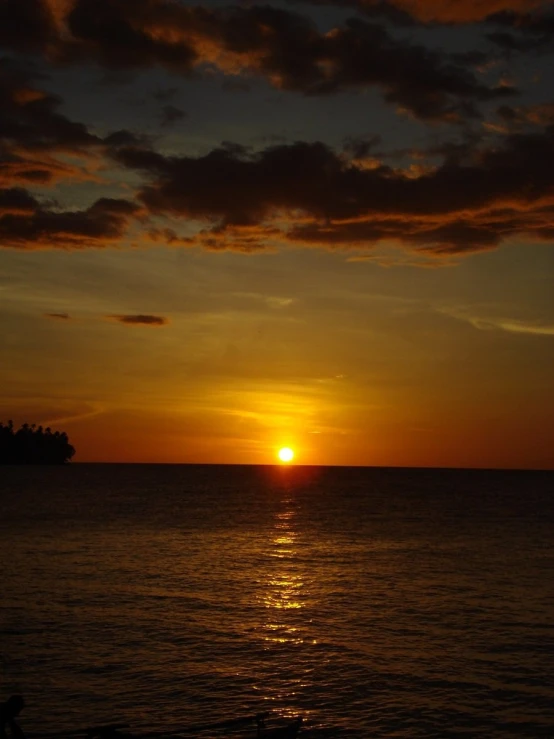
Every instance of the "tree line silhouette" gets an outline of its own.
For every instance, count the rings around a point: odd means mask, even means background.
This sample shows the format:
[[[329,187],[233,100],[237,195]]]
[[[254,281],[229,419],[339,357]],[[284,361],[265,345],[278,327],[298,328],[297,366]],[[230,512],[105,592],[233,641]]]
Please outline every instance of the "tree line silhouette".
[[[75,449],[69,442],[66,432],[52,431],[49,427],[45,429],[41,426],[26,423],[16,430],[12,421],[10,419],[7,424],[0,422],[0,464],[63,464],[70,461],[75,453]]]

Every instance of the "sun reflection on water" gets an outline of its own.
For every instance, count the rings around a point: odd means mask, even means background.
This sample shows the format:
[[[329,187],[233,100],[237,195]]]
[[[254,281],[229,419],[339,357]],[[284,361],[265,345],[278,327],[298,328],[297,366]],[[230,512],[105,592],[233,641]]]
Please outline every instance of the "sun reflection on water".
[[[269,642],[290,643],[300,644],[304,642],[300,625],[291,614],[305,609],[305,574],[299,561],[298,551],[299,543],[299,533],[296,519],[295,500],[290,496],[285,496],[282,501],[282,508],[275,514],[272,535],[268,542],[268,565],[260,598],[267,611],[267,617],[263,625],[264,639]]]
[[[257,630],[258,635],[262,640],[266,666],[263,679],[255,688],[264,702],[283,716],[297,716],[300,708],[300,696],[312,686],[312,666],[306,659],[306,650],[310,651],[315,640],[310,639],[310,575],[306,568],[299,502],[290,490],[282,490],[279,507],[273,515],[273,521],[264,546],[264,568],[259,580],[258,602],[261,607],[261,622]],[[303,715],[307,715],[306,706],[302,706]]]

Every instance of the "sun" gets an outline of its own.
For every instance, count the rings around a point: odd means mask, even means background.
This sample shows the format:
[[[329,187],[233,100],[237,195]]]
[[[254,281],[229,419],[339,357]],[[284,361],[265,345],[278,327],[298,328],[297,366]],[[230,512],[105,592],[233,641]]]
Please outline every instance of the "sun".
[[[293,460],[294,456],[294,451],[287,447],[279,449],[278,456],[281,462],[285,463],[289,463]]]

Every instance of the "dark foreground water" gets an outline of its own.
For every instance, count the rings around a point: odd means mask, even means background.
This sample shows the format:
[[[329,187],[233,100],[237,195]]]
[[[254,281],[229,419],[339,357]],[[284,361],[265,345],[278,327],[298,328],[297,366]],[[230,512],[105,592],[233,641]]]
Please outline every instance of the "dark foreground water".
[[[315,468],[122,465],[74,465],[64,468],[0,468],[1,642],[1,697],[21,691],[28,701],[21,723],[29,733],[123,719],[138,728],[206,722],[272,709],[283,715],[303,714],[310,737],[554,737],[554,477],[552,473]]]

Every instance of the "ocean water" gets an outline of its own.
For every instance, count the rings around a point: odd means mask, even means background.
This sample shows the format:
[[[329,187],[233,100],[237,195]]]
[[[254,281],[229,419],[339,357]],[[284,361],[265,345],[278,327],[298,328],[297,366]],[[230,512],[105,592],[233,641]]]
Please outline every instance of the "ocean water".
[[[0,699],[21,691],[28,701],[20,723],[29,734],[114,722],[128,723],[137,730],[207,723],[269,710],[282,717],[303,714],[305,737],[492,737],[554,737],[554,473],[343,468],[98,465],[73,465],[65,467],[0,468],[0,552],[2,565],[0,639]]]

